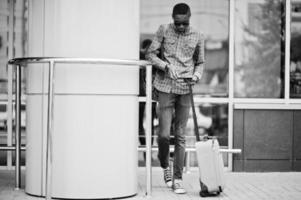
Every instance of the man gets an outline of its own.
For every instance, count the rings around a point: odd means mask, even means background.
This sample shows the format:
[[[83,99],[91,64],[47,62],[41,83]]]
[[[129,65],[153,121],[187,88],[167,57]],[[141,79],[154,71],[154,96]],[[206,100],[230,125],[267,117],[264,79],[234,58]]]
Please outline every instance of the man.
[[[204,36],[189,26],[191,11],[187,4],[181,3],[174,6],[172,14],[173,23],[165,25],[161,25],[156,33],[151,45],[148,50],[146,57],[152,64],[158,68],[154,82],[154,87],[158,90],[159,98],[159,126],[158,141],[159,151],[158,156],[164,175],[164,180],[168,187],[172,187],[173,191],[178,194],[186,193],[182,183],[182,178],[185,153],[185,129],[189,114],[190,109],[189,92],[189,88],[187,83],[182,80],[186,77],[191,77],[194,84],[201,78],[203,72],[204,54]],[[169,164],[169,141],[171,122],[174,114],[174,123],[175,146],[173,176],[171,170]],[[157,56],[161,50],[161,56]]]

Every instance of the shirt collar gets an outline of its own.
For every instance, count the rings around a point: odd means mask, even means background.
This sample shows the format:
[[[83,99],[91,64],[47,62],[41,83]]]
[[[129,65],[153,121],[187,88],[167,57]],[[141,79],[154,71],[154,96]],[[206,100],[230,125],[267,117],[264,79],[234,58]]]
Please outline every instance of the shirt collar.
[[[174,32],[180,35],[188,35],[191,31],[191,29],[190,24],[188,27],[185,31],[184,33],[178,33],[176,30],[176,28],[174,24],[172,22],[171,25],[172,29],[173,27]]]

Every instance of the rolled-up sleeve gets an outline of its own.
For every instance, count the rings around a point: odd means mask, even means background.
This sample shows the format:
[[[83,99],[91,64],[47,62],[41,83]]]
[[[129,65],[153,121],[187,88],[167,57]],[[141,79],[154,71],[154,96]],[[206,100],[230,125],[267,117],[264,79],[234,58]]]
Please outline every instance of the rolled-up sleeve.
[[[164,25],[160,25],[160,26],[155,35],[150,46],[147,51],[146,55],[146,59],[150,61],[152,64],[154,66],[161,70],[165,70],[165,67],[167,63],[163,61],[163,60],[158,57],[159,51],[160,53],[161,46],[163,42],[164,34]]]
[[[195,58],[195,66],[194,75],[195,75],[199,78],[197,79],[201,79],[203,73],[205,60],[205,38],[203,34],[199,34],[198,45],[197,43]]]

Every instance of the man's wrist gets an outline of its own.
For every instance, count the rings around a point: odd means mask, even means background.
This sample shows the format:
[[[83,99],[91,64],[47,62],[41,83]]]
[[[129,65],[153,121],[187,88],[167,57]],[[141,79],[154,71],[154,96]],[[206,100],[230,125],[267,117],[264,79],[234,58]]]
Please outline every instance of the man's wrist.
[[[194,73],[193,78],[196,82],[199,81],[200,78],[196,75]]]

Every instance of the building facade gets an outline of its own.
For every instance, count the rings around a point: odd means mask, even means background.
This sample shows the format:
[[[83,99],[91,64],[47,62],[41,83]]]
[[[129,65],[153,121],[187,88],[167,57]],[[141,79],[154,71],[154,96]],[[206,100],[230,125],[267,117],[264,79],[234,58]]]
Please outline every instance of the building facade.
[[[298,143],[301,139],[301,128],[298,122],[301,120],[301,58],[300,54],[301,38],[301,0],[185,0],[191,7],[192,12],[191,25],[205,34],[206,40],[206,66],[204,76],[200,82],[194,89],[200,124],[199,128],[204,133],[217,136],[223,148],[242,148],[242,153],[238,155],[224,155],[226,165],[230,170],[239,171],[301,171],[301,150]],[[13,127],[14,122],[7,121],[9,115],[13,115],[14,109],[7,107],[7,102],[11,96],[12,70],[5,65],[9,58],[28,56],[30,32],[28,28],[31,23],[36,23],[36,18],[29,13],[34,0],[1,0],[0,12],[1,16],[0,37],[0,105],[1,145],[12,145]],[[172,22],[171,13],[173,5],[178,1],[141,0],[135,2],[133,7],[138,14],[132,25],[122,26],[123,30],[132,29],[137,29],[137,41],[133,39],[133,44],[125,44],[118,32],[110,25],[110,21],[116,22],[120,16],[113,13],[108,17],[104,16],[94,21],[92,15],[87,22],[76,18],[85,30],[100,24],[104,26],[103,35],[109,38],[113,29],[116,34],[116,41],[121,45],[126,45],[132,52],[136,51],[138,56],[140,43],[145,39],[151,39],[159,25]],[[63,37],[54,39],[56,45],[66,45],[70,48],[64,48],[63,55],[73,56],[79,56],[81,51],[78,47],[84,45],[84,41],[93,43],[87,38],[71,41],[67,31],[62,28]],[[110,58],[123,58],[119,53],[115,54],[109,43],[113,40],[99,40],[94,42],[109,50],[100,56]],[[9,167],[13,164],[11,152],[0,152],[3,167]],[[76,3],[65,0],[63,4],[69,5],[70,10],[88,2],[77,0]],[[39,52],[37,56],[56,56],[55,52]],[[122,5],[116,1],[111,1],[110,6],[122,9]],[[80,38],[80,30],[74,27],[73,38]],[[56,24],[60,21],[60,10],[56,10]],[[193,137],[192,129],[189,124],[187,132],[189,137]],[[44,0],[45,10],[54,8]],[[26,107],[26,93],[23,97],[24,111]],[[99,57],[100,54],[91,53],[90,57]],[[70,21],[62,21],[62,24],[66,23],[73,27]],[[193,145],[194,140],[190,139],[187,145]],[[26,132],[25,126],[23,135],[25,144]],[[25,89],[25,78],[23,85]]]

